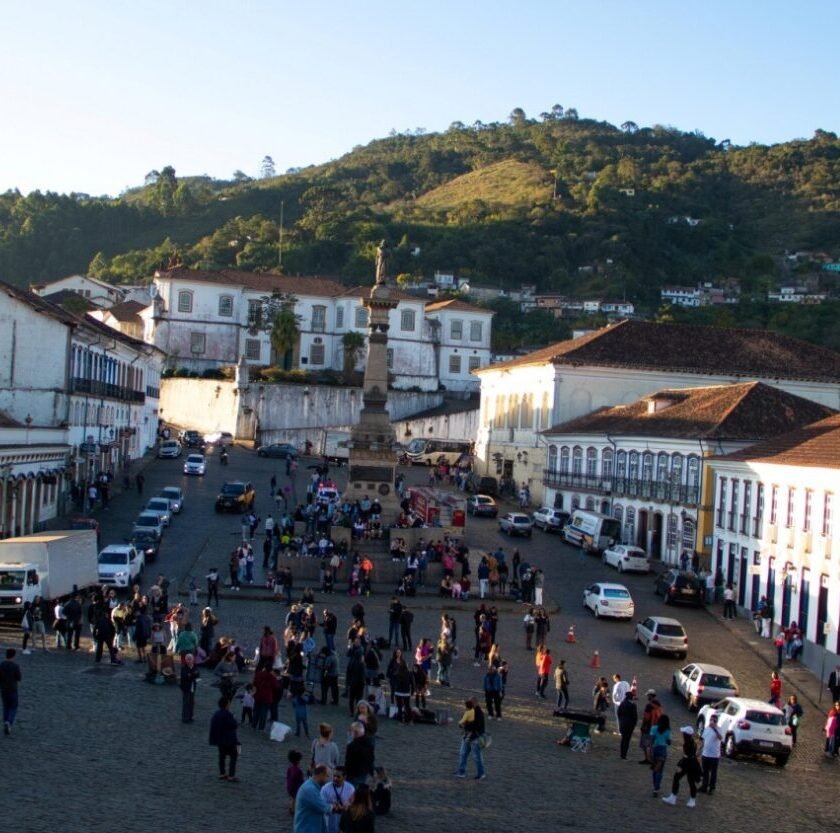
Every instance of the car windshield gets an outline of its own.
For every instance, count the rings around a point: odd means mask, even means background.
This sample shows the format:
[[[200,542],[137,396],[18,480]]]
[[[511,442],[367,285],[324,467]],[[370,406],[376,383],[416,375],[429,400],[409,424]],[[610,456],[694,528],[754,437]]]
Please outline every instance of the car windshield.
[[[157,527],[161,521],[157,515],[147,514],[138,516],[136,523],[137,526],[153,527]]]
[[[616,599],[630,599],[630,595],[628,591],[624,589],[612,588],[604,588],[602,592],[605,598]]]
[[[674,586],[678,588],[696,589],[698,585],[696,580],[688,576],[678,575],[674,581]]]
[[[244,494],[245,488],[243,484],[224,484],[222,488],[222,494],[230,496],[238,496]]]
[[[25,575],[24,571],[15,571],[0,571],[0,590],[15,591],[19,591],[23,589]]]
[[[105,565],[124,565],[128,563],[128,557],[126,553],[108,552],[104,552],[99,555],[98,563]]]
[[[702,680],[703,685],[716,688],[725,689],[734,689],[735,687],[733,680],[729,677],[725,675],[707,673],[703,675]]]
[[[161,494],[164,497],[171,500],[179,500],[180,498],[176,489],[164,489]]]
[[[169,507],[168,506],[168,501],[160,500],[151,500],[148,505],[149,510],[163,511],[167,511]]]
[[[747,721],[763,725],[780,726],[785,725],[785,719],[783,714],[777,714],[755,710],[748,710],[745,717]]]
[[[136,532],[132,537],[132,543],[146,544],[147,543],[156,543],[156,538],[154,533],[148,532]]]
[[[662,636],[677,637],[681,637],[685,636],[683,628],[679,625],[676,625],[660,623],[657,628],[657,633]]]

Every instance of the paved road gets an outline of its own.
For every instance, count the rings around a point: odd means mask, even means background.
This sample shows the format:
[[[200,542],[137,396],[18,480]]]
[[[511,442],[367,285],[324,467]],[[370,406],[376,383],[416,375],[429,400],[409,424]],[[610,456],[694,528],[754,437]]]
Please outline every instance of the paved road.
[[[502,722],[492,722],[494,744],[487,754],[489,779],[480,783],[453,779],[460,734],[455,727],[383,725],[376,757],[394,777],[394,811],[377,828],[397,832],[527,831],[562,828],[664,831],[687,825],[738,833],[769,827],[784,831],[837,831],[834,792],[838,769],[821,756],[820,717],[810,702],[819,690],[808,675],[791,674],[785,688],[798,681],[805,692],[806,715],[795,755],[785,770],[760,761],[724,761],[717,795],[699,798],[697,810],[667,807],[652,798],[647,768],[618,759],[617,739],[608,734],[597,737],[588,755],[555,746],[561,728],[551,714],[551,703],[534,697],[532,655],[524,650],[520,605],[504,604],[500,621],[500,643],[512,669]],[[12,736],[2,741],[6,827],[33,833],[71,827],[93,831],[146,831],[167,826],[187,829],[277,831],[292,830],[285,808],[283,775],[289,743],[275,744],[245,728],[241,733],[243,746],[239,785],[219,784],[206,729],[217,691],[204,683],[198,696],[196,725],[180,724],[178,691],[145,684],[135,666],[94,668],[88,654],[49,653],[20,658],[24,676],[19,721]],[[647,657],[633,642],[631,624],[593,620],[581,607],[581,591],[592,579],[616,576],[596,559],[583,557],[554,538],[537,532],[532,541],[518,542],[523,555],[547,572],[547,594],[561,609],[552,619],[551,648],[569,662],[573,703],[585,704],[597,673],[637,676],[640,689],[656,687],[675,727],[694,719],[667,690],[676,661]],[[157,568],[178,581],[188,575],[203,549],[227,553],[239,536],[239,518],[213,514],[212,501],[223,475],[253,479],[264,513],[269,474],[283,467],[236,449],[226,471],[213,464],[207,477],[189,480],[186,508],[166,536]],[[767,646],[751,636],[747,624],[724,625],[718,617],[700,609],[677,612],[691,637],[689,659],[716,661],[734,670],[745,694],[767,697]],[[432,707],[449,709],[457,720],[462,699],[480,688],[481,671],[470,663],[472,601],[456,612],[462,651],[453,674],[453,689],[433,691]],[[274,603],[224,599],[219,630],[252,646],[264,622],[279,627],[285,610]],[[142,500],[133,492],[119,497],[102,517],[104,541],[122,540]],[[641,614],[673,612],[652,594],[650,577],[623,577]],[[179,461],[156,461],[147,468],[144,499],[165,485],[182,483]],[[431,596],[416,600],[414,636],[436,635],[441,602]],[[492,520],[470,520],[469,542],[479,547],[514,546],[499,535]],[[327,719],[343,739],[350,719],[345,706],[310,708],[310,726]],[[387,594],[366,601],[374,632],[386,634]],[[339,594],[328,599],[343,625],[348,622],[349,600]],[[599,650],[603,666],[598,672],[589,666],[593,650]],[[564,642],[569,624],[575,625],[577,644]],[[666,769],[666,781],[678,756],[675,748]],[[289,723],[291,708],[284,703],[280,713]]]

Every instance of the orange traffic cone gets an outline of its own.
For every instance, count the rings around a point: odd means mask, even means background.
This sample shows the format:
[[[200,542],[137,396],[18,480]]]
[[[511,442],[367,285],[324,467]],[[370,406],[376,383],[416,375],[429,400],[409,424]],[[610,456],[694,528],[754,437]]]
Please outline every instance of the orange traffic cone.
[[[576,639],[574,631],[574,626],[570,624],[569,628],[566,641],[568,643],[576,643]]]
[[[590,666],[591,667],[596,669],[601,667],[600,655],[598,650],[594,650],[591,661]]]

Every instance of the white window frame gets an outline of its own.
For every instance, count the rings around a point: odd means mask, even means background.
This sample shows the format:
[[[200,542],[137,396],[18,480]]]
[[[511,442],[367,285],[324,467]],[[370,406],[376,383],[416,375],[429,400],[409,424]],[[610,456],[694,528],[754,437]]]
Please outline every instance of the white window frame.
[[[219,296],[218,302],[218,315],[221,317],[233,317],[233,311],[234,299],[232,295],[226,294]]]
[[[402,332],[414,332],[416,325],[416,312],[412,309],[406,309],[401,311],[400,328]]]
[[[193,310],[193,291],[189,290],[178,290],[177,303],[178,312],[181,313],[191,314]]]
[[[470,336],[469,340],[472,342],[481,342],[483,339],[483,322],[479,321],[470,321]]]

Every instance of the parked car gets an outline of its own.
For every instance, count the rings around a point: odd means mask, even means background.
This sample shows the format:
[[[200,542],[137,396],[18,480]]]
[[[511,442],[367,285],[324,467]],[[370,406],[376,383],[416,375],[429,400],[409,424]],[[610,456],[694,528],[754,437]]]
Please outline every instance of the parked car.
[[[531,537],[533,529],[533,522],[527,514],[516,512],[505,514],[499,521],[499,531],[508,534],[509,536],[516,535]]]
[[[141,574],[144,566],[144,555],[129,544],[107,546],[98,554],[98,579],[100,583],[124,588],[130,587]]]
[[[534,526],[548,532],[560,532],[569,520],[570,513],[564,511],[559,509],[547,507],[542,507],[533,513],[532,517]]]
[[[206,458],[201,454],[190,454],[186,459],[183,469],[185,475],[193,475],[204,476],[206,472]]]
[[[162,523],[166,527],[170,526],[172,514],[169,502],[166,498],[155,497],[150,499],[143,511],[157,513],[161,518]]]
[[[499,490],[497,478],[489,476],[482,476],[474,472],[467,476],[465,483],[465,491],[475,494],[482,494],[494,497],[498,496]]]
[[[158,539],[162,538],[164,530],[164,526],[160,516],[156,513],[148,512],[143,511],[136,519],[132,528],[132,533],[139,530],[143,530],[152,531]]]
[[[664,617],[654,616],[637,622],[635,638],[637,643],[641,644],[649,656],[655,652],[674,654],[683,659],[687,656],[688,642],[688,637],[681,623],[674,619]]]
[[[179,442],[175,440],[164,440],[160,445],[158,452],[158,458],[176,458],[180,456],[182,452],[182,448]]]
[[[183,508],[184,504],[184,493],[179,487],[169,486],[163,489],[159,492],[159,496],[168,499],[173,513],[179,514]]]
[[[740,693],[732,673],[720,666],[703,663],[692,663],[674,672],[672,682],[672,692],[685,698],[689,709],[699,709],[704,702],[715,702],[728,696],[737,697]]]
[[[635,612],[635,606],[630,593],[624,585],[602,582],[591,585],[584,590],[583,597],[583,606],[591,610],[596,618],[606,617],[623,618],[631,619]]]
[[[215,509],[217,513],[228,511],[243,513],[252,508],[255,496],[255,492],[251,484],[240,481],[225,482],[216,498]]]
[[[197,430],[187,430],[180,432],[179,439],[183,447],[203,449],[205,445],[205,441],[202,435]]]
[[[298,454],[297,448],[289,443],[274,443],[268,445],[260,446],[257,450],[258,456],[284,459],[296,459]]]
[[[650,561],[645,551],[640,547],[616,544],[605,550],[602,557],[603,563],[615,567],[618,572],[632,571],[646,573],[650,572]]]
[[[470,496],[467,500],[467,511],[474,516],[497,517],[498,509],[496,502],[493,498],[487,495],[479,494]]]
[[[772,756],[778,766],[786,766],[792,751],[792,734],[782,711],[774,706],[760,700],[736,697],[727,697],[717,702],[703,706],[700,710],[697,720],[698,731],[703,731],[711,714],[718,714],[718,727],[724,739],[723,750],[727,757],[734,758],[740,754]]]
[[[153,532],[144,530],[136,530],[132,535],[128,543],[136,549],[136,550],[143,553],[145,563],[150,563],[156,560],[158,556],[160,547],[160,541]]]
[[[680,603],[698,605],[702,605],[704,601],[704,589],[700,580],[695,574],[675,569],[669,569],[657,577],[654,588],[655,594],[663,596],[665,604]]]

